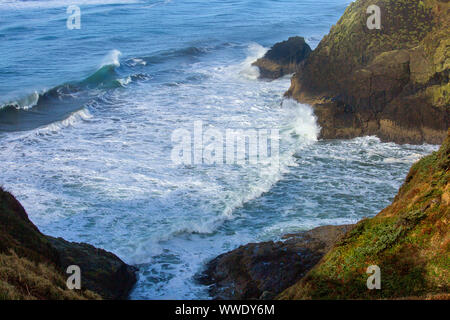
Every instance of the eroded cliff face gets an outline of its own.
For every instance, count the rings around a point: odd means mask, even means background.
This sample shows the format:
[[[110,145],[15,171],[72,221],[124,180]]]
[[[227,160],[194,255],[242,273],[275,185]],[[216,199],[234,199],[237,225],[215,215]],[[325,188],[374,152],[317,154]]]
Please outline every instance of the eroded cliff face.
[[[0,188],[0,300],[21,299],[49,299],[53,300],[70,299],[125,299],[136,281],[135,268],[129,266],[112,253],[99,249],[87,244],[69,242],[60,238],[56,239],[42,234],[38,229],[29,219],[25,210],[19,202],[9,193]],[[65,284],[68,276],[65,272],[69,265],[78,265],[81,270],[81,290],[69,290]]]
[[[450,130],[447,137],[439,151],[428,156],[413,165],[405,181],[391,205],[372,218],[362,220],[338,242],[306,276],[279,295],[279,299],[366,299],[389,298],[450,298],[450,176]],[[369,276],[366,271],[370,265],[380,266],[381,290],[368,290],[366,283]]]
[[[399,143],[426,143],[440,144],[446,136],[450,120],[450,87],[449,83],[450,63],[450,5],[448,0],[357,0],[348,7],[342,17],[303,63],[292,79],[291,87],[286,95],[292,97],[300,102],[313,105],[320,125],[322,138],[350,138],[366,135],[376,135],[384,141],[393,141]],[[381,30],[367,28],[367,8],[371,5],[378,5],[381,10]]]

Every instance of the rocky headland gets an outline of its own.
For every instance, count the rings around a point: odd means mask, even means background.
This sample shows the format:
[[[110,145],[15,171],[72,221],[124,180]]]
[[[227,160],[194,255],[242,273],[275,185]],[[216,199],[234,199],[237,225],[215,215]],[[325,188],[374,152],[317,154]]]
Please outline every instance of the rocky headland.
[[[413,165],[392,204],[383,210],[375,217],[361,221],[340,240],[306,276],[279,295],[279,299],[372,299],[395,298],[450,298],[450,131],[439,151],[427,156]],[[368,290],[366,284],[368,276],[365,270],[372,265],[378,265],[381,271],[381,290]]]
[[[10,193],[0,188],[0,300],[25,299],[48,299],[52,300],[71,299],[126,299],[136,281],[135,268],[126,264],[112,253],[99,249],[87,244],[68,242],[61,238],[55,238],[42,234],[36,226],[30,221],[24,208]],[[78,265],[81,270],[81,290],[68,290],[66,280],[70,275],[65,273],[69,265]]]
[[[349,5],[341,19],[334,25],[315,50],[306,57],[298,55],[302,62],[297,65],[290,87],[286,95],[300,102],[312,105],[321,127],[321,138],[327,139],[342,138],[346,139],[367,135],[375,135],[384,141],[418,144],[422,143],[441,144],[446,136],[450,121],[450,86],[449,82],[450,66],[450,4],[448,0],[425,0],[421,1],[401,0],[357,0]],[[371,5],[377,5],[381,10],[381,29],[368,29],[367,22],[369,16],[366,9]],[[261,74],[266,76],[268,63],[255,62],[258,66],[262,65]],[[271,62],[277,65],[278,57]],[[267,56],[260,61],[270,60]],[[289,55],[289,60],[296,60]]]

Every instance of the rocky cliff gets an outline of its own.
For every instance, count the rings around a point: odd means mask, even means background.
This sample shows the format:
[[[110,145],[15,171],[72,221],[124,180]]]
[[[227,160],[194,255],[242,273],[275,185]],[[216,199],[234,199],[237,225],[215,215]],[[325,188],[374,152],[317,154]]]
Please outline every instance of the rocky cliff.
[[[9,193],[0,188],[0,299],[72,299],[125,299],[136,281],[135,268],[127,265],[116,256],[108,252],[83,243],[72,243],[60,238],[56,239],[42,234],[38,229],[29,219],[25,210],[17,200]],[[69,290],[66,285],[66,280],[69,276],[65,272],[69,265],[78,265],[81,270],[81,290]]]
[[[414,297],[427,298],[450,298],[450,132],[439,151],[428,156],[413,165],[392,204],[373,218],[362,220],[338,242],[306,276],[278,296],[282,299],[357,299],[410,298]],[[370,265],[377,265],[380,269],[381,289],[368,290],[366,282],[369,276],[366,272]]]
[[[342,17],[323,39],[318,46],[301,65],[292,79],[291,87],[286,95],[304,103],[313,105],[320,125],[322,138],[350,138],[366,135],[376,135],[385,141],[393,141],[399,143],[426,143],[440,144],[445,139],[450,120],[450,87],[449,83],[450,55],[450,5],[448,0],[358,0],[349,5]],[[377,5],[381,10],[381,29],[370,30],[367,25],[368,18],[367,9],[370,5]]]

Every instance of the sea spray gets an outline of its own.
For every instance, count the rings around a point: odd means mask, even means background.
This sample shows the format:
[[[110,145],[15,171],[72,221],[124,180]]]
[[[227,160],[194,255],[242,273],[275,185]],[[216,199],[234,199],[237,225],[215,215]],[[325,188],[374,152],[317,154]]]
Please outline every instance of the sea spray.
[[[104,57],[100,66],[100,68],[106,66],[111,65],[117,67],[121,66],[120,65],[120,57],[122,54],[119,50],[115,49],[113,50],[112,50]]]
[[[130,4],[139,3],[141,0],[74,0],[37,0],[33,1],[13,0],[7,1],[0,1],[0,9],[27,10],[48,9],[62,7],[67,7],[75,3],[78,5],[88,6],[89,5],[105,5],[126,4]]]
[[[320,128],[317,123],[317,119],[311,106],[305,104],[301,104],[292,99],[284,99],[282,105],[283,111],[287,118],[291,119],[286,128],[287,132],[304,143],[309,143],[317,141],[320,132]]]

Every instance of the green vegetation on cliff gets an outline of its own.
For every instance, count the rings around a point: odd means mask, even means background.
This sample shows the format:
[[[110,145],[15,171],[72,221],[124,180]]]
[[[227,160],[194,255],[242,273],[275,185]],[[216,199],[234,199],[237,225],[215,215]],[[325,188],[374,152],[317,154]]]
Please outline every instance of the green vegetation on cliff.
[[[350,138],[363,135],[376,135],[385,140],[403,143],[419,143],[426,142],[440,144],[445,138],[450,120],[450,89],[449,85],[450,65],[450,3],[446,0],[358,0],[349,5],[342,17],[305,61],[292,80],[292,84],[287,94],[300,101],[313,104],[322,130],[322,138]],[[378,5],[381,10],[381,30],[367,28],[367,8],[371,5]]]
[[[0,300],[73,300],[102,299],[99,295],[87,290],[80,291],[70,290],[66,287],[66,280],[60,271],[58,271],[54,265],[47,263],[40,263],[24,258],[18,257],[13,251],[8,254],[0,253]]]
[[[400,189],[393,203],[373,218],[360,221],[302,280],[280,294],[280,299],[362,299],[418,297],[448,298],[450,291],[450,158],[450,132],[439,151],[424,158],[412,166],[404,184]],[[378,265],[381,270],[381,290],[368,290],[366,284],[368,276],[366,269],[372,265]]]

